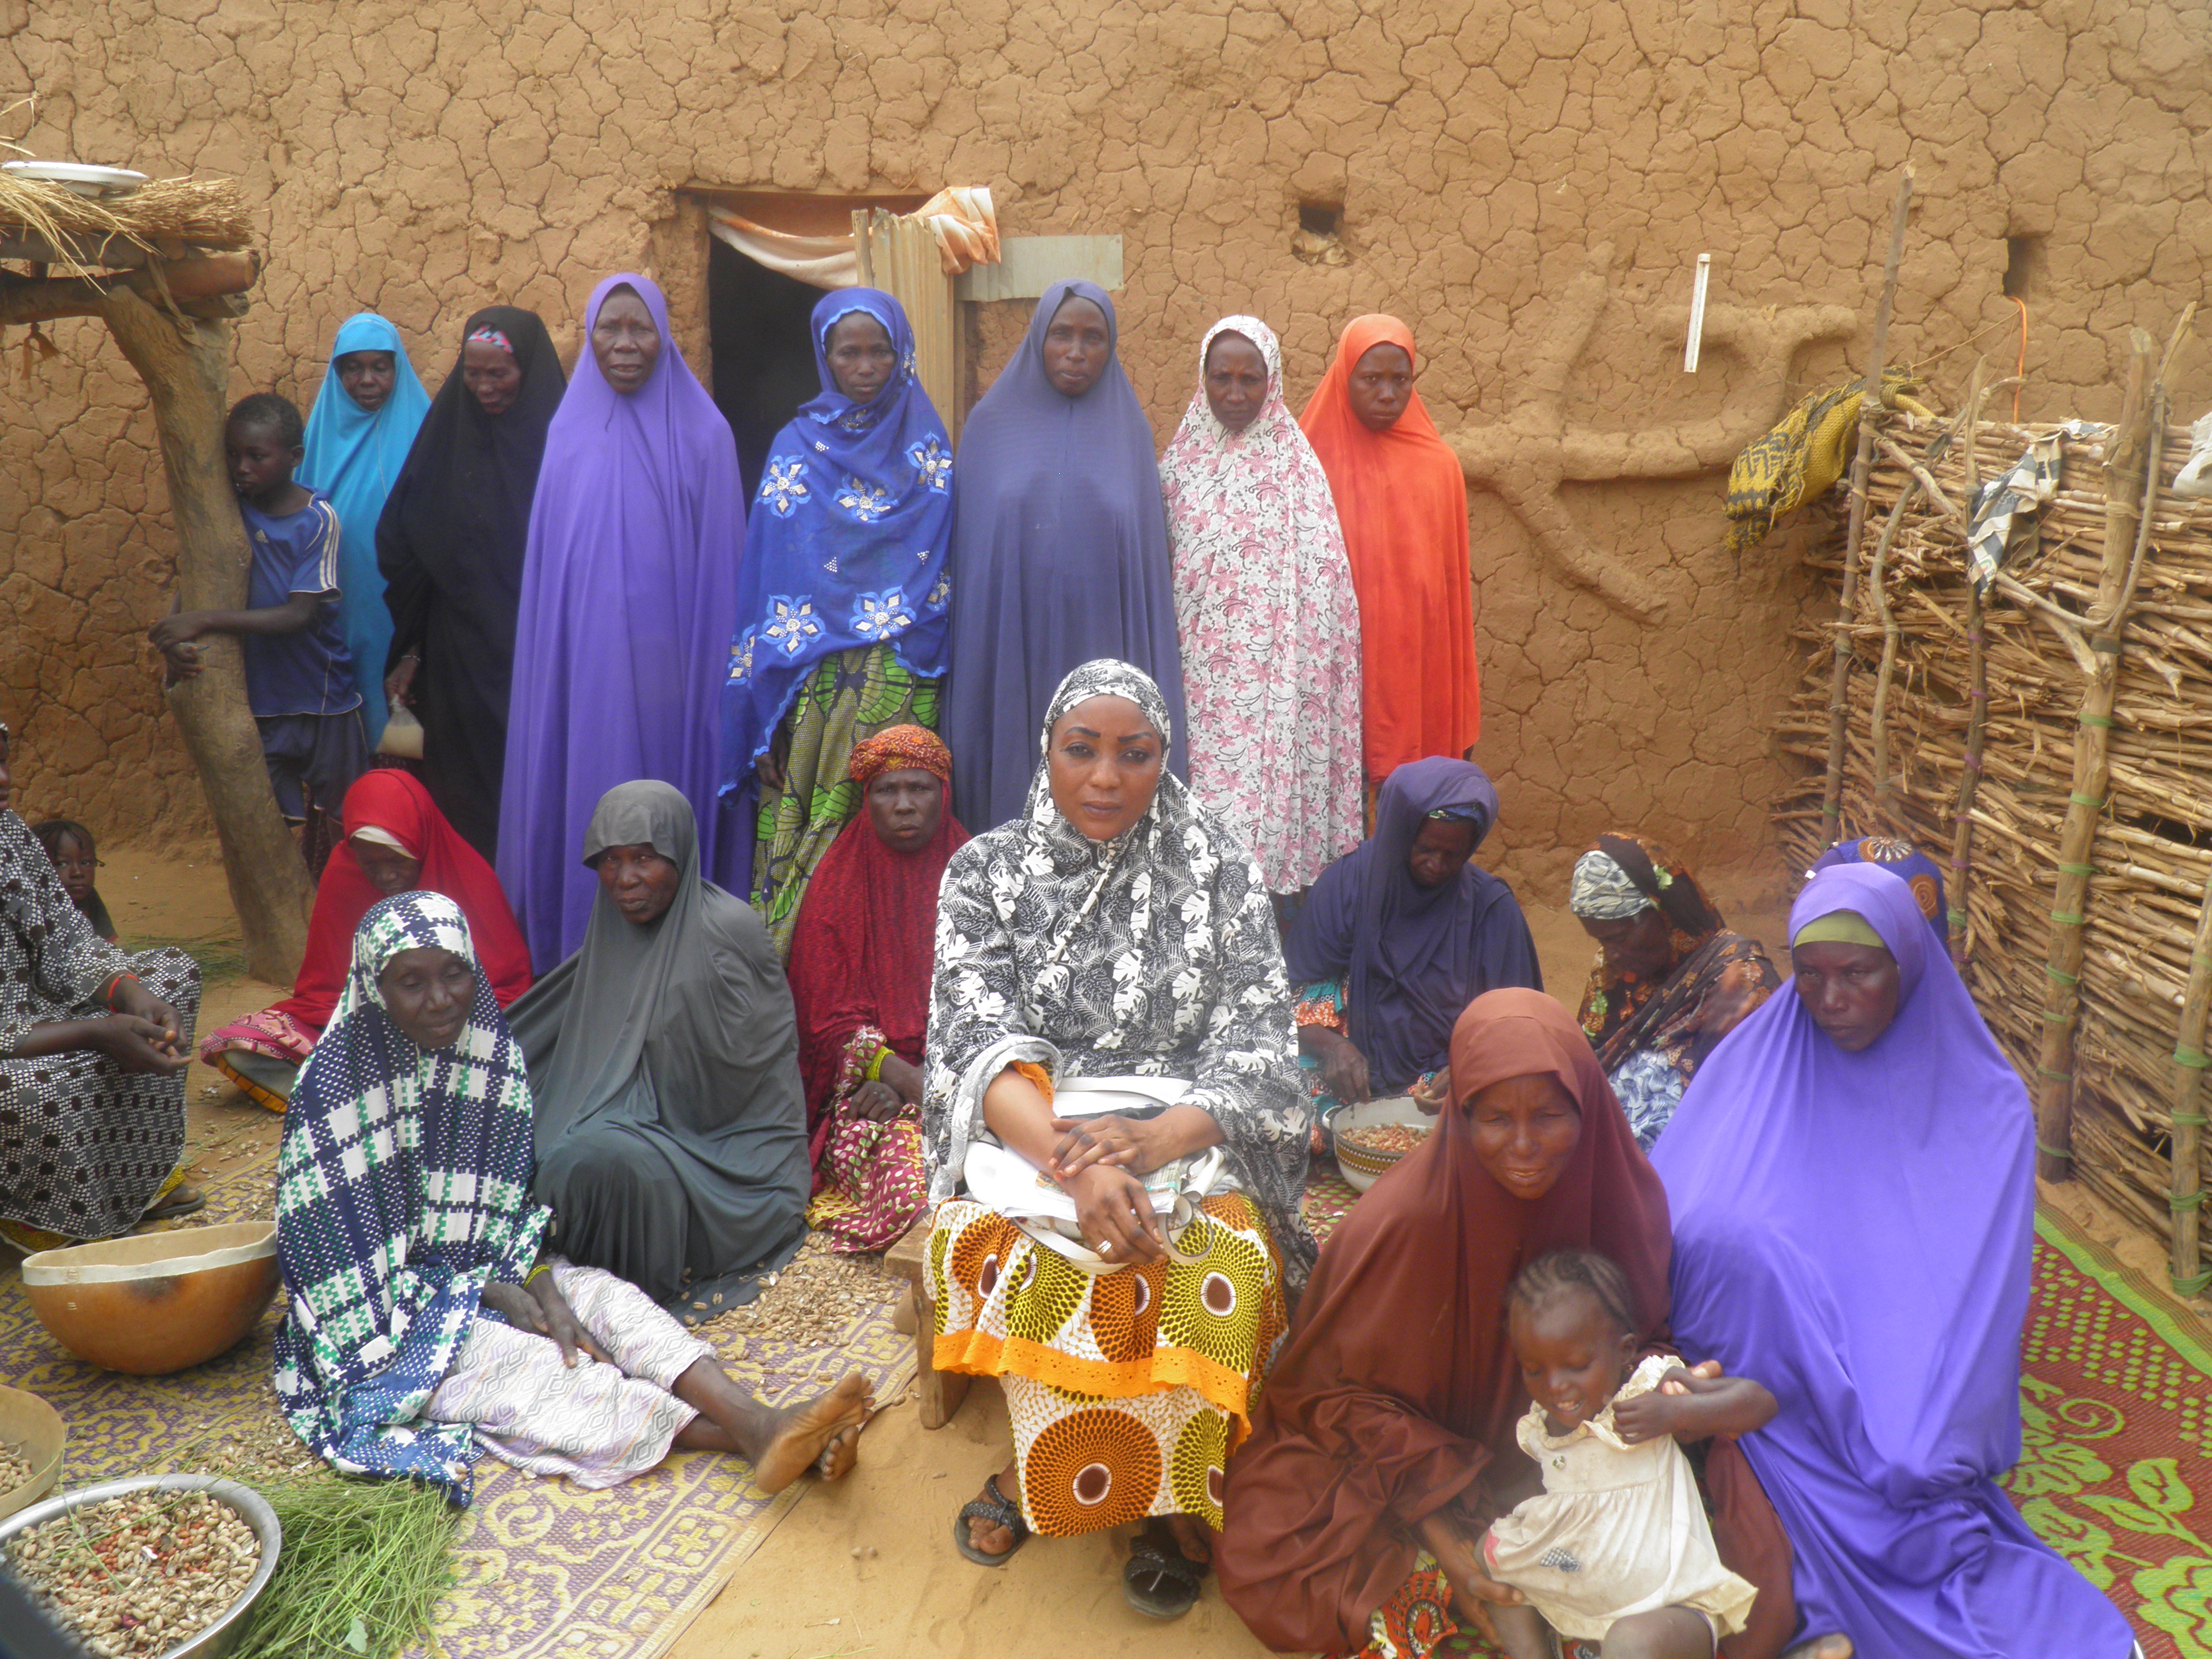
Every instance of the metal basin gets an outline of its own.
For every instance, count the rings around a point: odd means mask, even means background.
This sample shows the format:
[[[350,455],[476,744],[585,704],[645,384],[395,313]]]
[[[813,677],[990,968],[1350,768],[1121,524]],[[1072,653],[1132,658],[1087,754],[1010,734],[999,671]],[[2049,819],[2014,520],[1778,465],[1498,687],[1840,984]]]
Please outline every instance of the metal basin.
[[[0,1550],[18,1534],[90,1504],[149,1490],[169,1492],[206,1492],[231,1507],[252,1528],[261,1549],[256,1570],[237,1599],[205,1628],[189,1641],[167,1650],[159,1659],[216,1659],[230,1651],[242,1636],[249,1612],[268,1587],[276,1566],[282,1542],[282,1528],[274,1510],[258,1493],[236,1482],[210,1475],[173,1474],[115,1480],[82,1487],[34,1504],[0,1521]]]

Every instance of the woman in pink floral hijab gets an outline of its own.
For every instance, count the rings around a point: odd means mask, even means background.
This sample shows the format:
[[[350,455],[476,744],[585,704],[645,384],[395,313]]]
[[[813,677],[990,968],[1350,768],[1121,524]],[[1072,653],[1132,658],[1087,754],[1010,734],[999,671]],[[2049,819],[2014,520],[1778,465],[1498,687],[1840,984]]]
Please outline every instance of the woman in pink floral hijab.
[[[1201,343],[1201,384],[1161,463],[1188,711],[1189,784],[1255,856],[1271,893],[1295,894],[1362,839],[1360,622],[1345,545],[1326,473],[1282,397],[1280,346],[1264,322],[1233,315],[1216,323]]]

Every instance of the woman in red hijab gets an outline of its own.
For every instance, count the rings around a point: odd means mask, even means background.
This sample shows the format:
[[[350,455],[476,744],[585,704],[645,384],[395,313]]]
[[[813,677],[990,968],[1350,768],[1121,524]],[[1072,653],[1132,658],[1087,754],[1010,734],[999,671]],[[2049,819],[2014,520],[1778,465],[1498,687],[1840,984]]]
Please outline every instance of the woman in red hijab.
[[[1303,414],[1300,423],[1328,476],[1346,542],[1360,614],[1364,678],[1364,769],[1370,789],[1400,764],[1432,755],[1461,758],[1480,734],[1480,702],[1474,635],[1466,486],[1459,459],[1441,437],[1414,387],[1414,341],[1409,328],[1392,316],[1365,314],[1347,325],[1334,358]]]
[[[416,778],[396,769],[377,769],[361,775],[343,798],[343,839],[332,851],[319,883],[305,955],[290,998],[215,1030],[201,1044],[200,1056],[259,1105],[283,1113],[293,1082],[332,1015],[350,967],[355,932],[370,907],[386,896],[408,890],[435,891],[456,901],[467,920],[477,957],[502,1009],[528,989],[533,981],[527,950],[496,875],[482,856],[452,828]]]
[[[1449,1054],[1453,1102],[1425,1142],[1377,1182],[1324,1247],[1255,1415],[1255,1432],[1230,1465],[1216,1565],[1226,1599],[1265,1643],[1282,1650],[1427,1655],[1475,1610],[1468,1598],[1485,1590],[1480,1543],[1490,1521],[1539,1487],[1538,1470],[1517,1448],[1513,1425],[1528,1402],[1505,1332],[1506,1292],[1520,1268],[1547,1250],[1577,1247],[1607,1255],[1626,1272],[1644,1339],[1663,1344],[1668,1304],[1669,1227],[1665,1190],[1638,1148],[1587,1039],[1561,1005],[1542,993],[1516,988],[1479,996],[1458,1018]],[[1769,1600],[1727,1653],[1773,1652],[1792,1623],[1785,1545],[1779,1571],[1781,1609],[1771,1606],[1772,1561],[1753,1571],[1725,1517],[1715,1523],[1723,1557]],[[1740,1453],[1714,1446],[1708,1476]],[[1756,1635],[1765,1649],[1734,1645]]]
[[[787,969],[797,1012],[816,1195],[807,1218],[841,1251],[880,1250],[897,1241],[928,1207],[920,1132],[921,1066],[927,1021],[939,889],[947,862],[969,836],[947,809],[951,756],[936,735],[918,726],[902,724],[855,744],[848,767],[867,808],[843,828],[817,865],[801,904]]]

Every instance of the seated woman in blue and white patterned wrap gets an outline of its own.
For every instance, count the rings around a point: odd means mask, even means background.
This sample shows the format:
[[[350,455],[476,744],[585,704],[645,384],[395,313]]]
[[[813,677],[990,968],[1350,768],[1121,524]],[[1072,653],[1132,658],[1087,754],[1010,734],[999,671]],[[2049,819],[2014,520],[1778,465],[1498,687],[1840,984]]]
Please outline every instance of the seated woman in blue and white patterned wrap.
[[[776,1411],[753,1399],[723,1370],[711,1350],[626,1280],[538,1255],[550,1212],[529,1200],[533,1155],[532,1095],[523,1060],[476,959],[464,915],[448,897],[410,890],[372,907],[356,933],[349,975],[334,1017],[293,1091],[279,1160],[278,1252],[288,1311],[275,1347],[275,1387],[295,1433],[341,1472],[421,1478],[468,1502],[475,1461],[483,1450],[535,1474],[567,1474],[586,1486],[611,1486],[657,1465],[672,1448],[736,1451],[752,1461],[761,1486],[779,1491],[812,1466],[832,1480],[848,1471],[871,1402],[859,1373],[805,1405]]]

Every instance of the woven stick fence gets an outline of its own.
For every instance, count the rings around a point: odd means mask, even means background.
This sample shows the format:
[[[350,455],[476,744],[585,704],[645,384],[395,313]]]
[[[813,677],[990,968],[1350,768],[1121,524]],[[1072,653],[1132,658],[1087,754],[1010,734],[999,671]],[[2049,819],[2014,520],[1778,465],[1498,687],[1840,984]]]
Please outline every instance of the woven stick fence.
[[[1844,696],[1842,835],[1889,834],[1956,857],[1949,882],[1956,951],[1981,1009],[2046,1112],[2037,1137],[2043,1151],[2167,1244],[2177,1289],[2201,1294],[2209,1281],[2197,1228],[2205,1182],[2202,1074],[2212,957],[2212,502],[2171,494],[2190,442],[2138,373],[2132,424],[2155,465],[2147,535],[2141,532],[2144,469],[2108,489],[2106,449],[2122,451],[2131,422],[2062,439],[2059,486],[2025,532],[2016,530],[1998,582],[1978,605],[1966,574],[1964,528],[1978,487],[2057,428],[1881,416],[1862,533],[1863,598],[1843,629],[1852,651]],[[1778,724],[1778,744],[1807,769],[1776,803],[1780,841],[1802,869],[1820,853],[1823,783],[1829,760],[1832,624],[1804,629],[1804,678]],[[1840,535],[1816,559],[1839,592],[1844,562]],[[2102,763],[2103,787],[2086,794],[2076,783]]]

